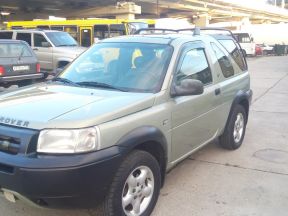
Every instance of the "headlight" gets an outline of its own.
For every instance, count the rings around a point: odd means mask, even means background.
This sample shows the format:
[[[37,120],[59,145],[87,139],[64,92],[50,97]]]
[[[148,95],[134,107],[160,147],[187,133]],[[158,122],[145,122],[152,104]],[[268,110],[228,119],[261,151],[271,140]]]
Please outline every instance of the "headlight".
[[[99,138],[100,136],[98,127],[90,127],[92,128],[78,129],[50,129],[42,130],[39,135],[37,147],[37,152],[46,153],[76,153],[87,152],[95,150],[98,150],[100,146],[100,142]]]

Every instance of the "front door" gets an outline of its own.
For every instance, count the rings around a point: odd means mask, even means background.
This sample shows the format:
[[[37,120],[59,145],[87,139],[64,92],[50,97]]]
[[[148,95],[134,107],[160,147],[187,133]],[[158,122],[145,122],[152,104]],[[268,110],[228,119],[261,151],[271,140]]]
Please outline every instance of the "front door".
[[[53,71],[53,48],[51,44],[46,38],[43,34],[39,33],[34,33],[33,36],[33,43],[32,47],[37,57],[41,67],[41,70],[46,71],[46,72]]]
[[[91,46],[93,42],[92,39],[93,39],[92,34],[92,27],[80,27],[80,45],[84,47],[89,47]]]
[[[201,81],[204,85],[204,93],[200,95],[182,96],[171,98],[172,108],[172,147],[173,161],[175,162],[190,153],[198,147],[215,137],[218,129],[217,122],[215,119],[215,109],[217,106],[217,101],[215,95],[215,86],[213,82],[212,72],[207,59],[204,45],[200,42],[195,42],[186,46],[183,51],[176,70],[176,73],[173,80],[173,84],[178,85],[183,79],[196,79]]]

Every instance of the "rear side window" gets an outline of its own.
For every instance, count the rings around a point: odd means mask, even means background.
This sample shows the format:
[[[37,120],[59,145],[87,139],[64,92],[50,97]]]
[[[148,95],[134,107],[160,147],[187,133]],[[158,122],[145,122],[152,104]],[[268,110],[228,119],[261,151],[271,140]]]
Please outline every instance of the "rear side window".
[[[94,37],[100,39],[100,40],[106,38],[110,37],[109,36],[109,32],[108,25],[95,25],[94,28]]]
[[[220,66],[224,77],[226,78],[230,77],[234,75],[234,71],[233,66],[231,62],[227,56],[225,54],[215,43],[211,43],[211,46],[217,58],[218,62]]]
[[[191,50],[186,53],[182,62],[180,69],[176,75],[176,82],[178,86],[182,80],[187,79],[193,79],[200,80],[204,85],[207,84],[212,83],[212,74],[203,48],[196,48]]]
[[[17,38],[17,40],[21,40],[26,41],[31,47],[31,33],[21,33],[17,32],[16,40]]]
[[[12,39],[13,32],[0,32],[0,39]]]
[[[248,70],[243,56],[241,51],[238,48],[233,40],[229,39],[222,39],[218,41],[226,48],[226,49],[232,57],[242,71]]]
[[[124,24],[111,24],[110,27],[110,37],[114,37],[122,35],[125,35],[126,31],[125,33],[125,28]]]

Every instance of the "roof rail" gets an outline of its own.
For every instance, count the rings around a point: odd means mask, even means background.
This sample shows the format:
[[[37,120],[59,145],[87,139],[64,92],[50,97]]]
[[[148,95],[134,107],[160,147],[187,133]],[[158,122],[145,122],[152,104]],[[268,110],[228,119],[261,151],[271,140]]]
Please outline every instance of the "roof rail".
[[[196,27],[194,28],[174,29],[158,28],[143,28],[138,30],[133,34],[141,34],[142,32],[146,32],[147,34],[151,34],[172,33],[179,33],[187,31],[191,31],[195,37],[195,35],[200,35],[200,32],[205,31],[215,31],[226,32],[230,35],[235,39],[236,39],[232,32],[229,30],[224,28],[206,27]]]
[[[193,32],[193,35],[195,35],[195,32],[196,30],[200,32],[199,33],[203,31],[213,31],[226,32],[237,41],[231,30],[223,28],[211,27],[197,27],[193,28],[188,28],[182,29],[178,29],[178,32],[189,31]]]
[[[36,28],[13,28],[8,30],[12,31],[15,30],[19,30],[28,31],[26,30],[31,31],[43,31],[46,29]]]
[[[169,33],[180,33],[180,31],[193,31],[193,35],[200,35],[200,28],[196,27],[195,28],[187,29],[174,29],[158,28],[142,28],[136,31],[134,34],[141,34],[141,32],[147,32],[147,34],[151,34],[156,33],[154,34]]]
[[[168,33],[166,32],[170,33],[172,32],[173,33],[178,33],[178,31],[174,29],[157,28],[156,28],[142,28],[138,30],[133,34],[141,34],[141,32],[148,32],[146,33],[150,34],[157,33],[155,34]]]
[[[143,28],[138,30],[133,34],[141,34],[141,32],[147,32],[147,34],[151,34],[172,33],[181,33],[186,31],[190,31],[194,36],[199,35],[200,35],[200,32],[211,31],[227,32],[236,42],[237,40],[237,39],[234,35],[231,30],[223,28],[211,27],[194,27],[196,28],[192,28],[176,29],[178,30],[174,29],[156,28]]]

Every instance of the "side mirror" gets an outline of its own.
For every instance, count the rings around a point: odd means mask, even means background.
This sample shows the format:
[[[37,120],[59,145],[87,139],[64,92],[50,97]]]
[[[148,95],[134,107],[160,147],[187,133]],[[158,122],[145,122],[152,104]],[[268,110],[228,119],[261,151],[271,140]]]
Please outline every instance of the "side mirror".
[[[51,44],[48,42],[41,42],[41,46],[44,47],[51,47]]]
[[[181,81],[180,85],[175,85],[175,82],[173,85],[171,89],[171,93],[170,93],[172,97],[181,96],[195,95],[199,95],[203,93],[204,91],[204,86],[202,82],[198,80],[192,79],[185,79]]]

